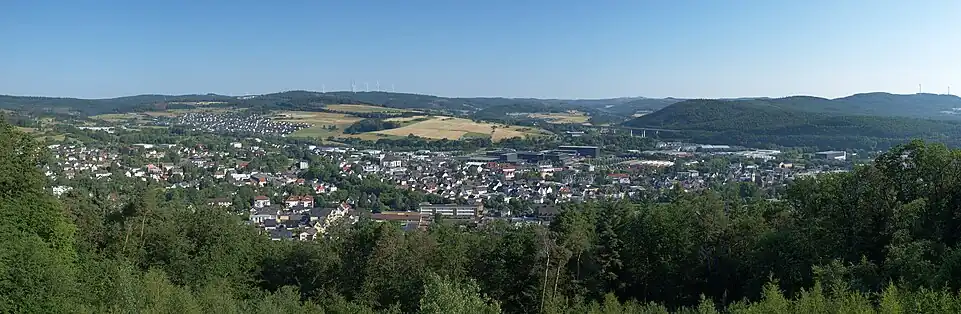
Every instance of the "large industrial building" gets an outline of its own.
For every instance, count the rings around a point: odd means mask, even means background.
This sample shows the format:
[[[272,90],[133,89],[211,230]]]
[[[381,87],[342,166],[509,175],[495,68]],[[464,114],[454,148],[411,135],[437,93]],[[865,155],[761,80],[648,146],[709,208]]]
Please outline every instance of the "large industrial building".
[[[824,152],[819,152],[815,153],[815,156],[820,159],[836,160],[840,160],[841,161],[846,160],[846,152],[842,151],[822,151]]]
[[[423,215],[439,215],[446,218],[477,218],[483,216],[483,207],[481,204],[473,205],[440,204],[426,204],[421,204],[418,211]]]
[[[583,157],[589,157],[594,158],[599,157],[600,152],[598,146],[559,146],[557,149],[567,151],[572,151],[579,155]]]

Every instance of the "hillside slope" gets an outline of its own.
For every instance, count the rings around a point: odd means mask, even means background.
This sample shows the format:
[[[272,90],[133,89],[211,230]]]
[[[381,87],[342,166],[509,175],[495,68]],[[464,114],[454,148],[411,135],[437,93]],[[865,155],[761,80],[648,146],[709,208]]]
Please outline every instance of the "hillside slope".
[[[961,97],[950,95],[928,94],[916,94],[902,95],[886,93],[862,93],[833,100],[849,107],[851,111],[861,112],[866,114],[915,117],[952,118],[958,118],[960,112],[948,114],[944,111],[952,112],[954,108],[961,108]]]
[[[0,95],[0,109],[7,109],[29,111],[48,111],[57,110],[78,112],[82,114],[91,115],[106,113],[127,111],[137,108],[142,108],[162,103],[183,102],[216,102],[235,101],[235,97],[211,94],[205,95],[142,95],[103,99],[89,99],[19,96]]]
[[[735,101],[719,100],[691,100],[677,103],[656,112],[626,122],[624,126],[682,130],[678,133],[663,135],[694,142],[754,146],[766,146],[770,144],[785,146],[806,146],[827,149],[845,149],[849,148],[882,149],[915,138],[943,141],[954,146],[961,144],[961,122],[900,117],[884,117],[861,115],[839,115],[834,113],[810,112],[792,109],[781,101],[756,99]]]

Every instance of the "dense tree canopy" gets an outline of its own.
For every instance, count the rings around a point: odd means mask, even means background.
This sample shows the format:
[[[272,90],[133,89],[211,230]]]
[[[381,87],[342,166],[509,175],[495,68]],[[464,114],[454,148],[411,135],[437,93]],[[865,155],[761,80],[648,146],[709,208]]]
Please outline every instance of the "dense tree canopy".
[[[400,126],[400,123],[377,118],[368,118],[356,122],[344,129],[344,133],[349,134],[356,134],[396,128]]]

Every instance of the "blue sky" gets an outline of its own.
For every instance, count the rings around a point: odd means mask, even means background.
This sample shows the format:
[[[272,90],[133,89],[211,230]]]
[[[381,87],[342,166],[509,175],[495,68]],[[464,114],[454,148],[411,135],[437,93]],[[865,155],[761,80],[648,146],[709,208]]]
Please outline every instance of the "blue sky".
[[[800,1],[682,1],[610,0],[590,1],[488,0],[480,1],[422,0],[207,1],[15,0],[4,3],[0,18],[0,94],[60,96],[95,98],[150,93],[179,94],[193,93],[256,94],[288,90],[346,90],[353,79],[362,90],[366,81],[373,90],[379,80],[382,89],[447,96],[488,96],[566,98],[592,98],[634,96],[661,97],[723,97],[809,95],[837,97],[859,92],[882,91],[913,94],[921,83],[926,92],[945,93],[950,84],[961,90],[961,0],[896,1],[892,0]]]

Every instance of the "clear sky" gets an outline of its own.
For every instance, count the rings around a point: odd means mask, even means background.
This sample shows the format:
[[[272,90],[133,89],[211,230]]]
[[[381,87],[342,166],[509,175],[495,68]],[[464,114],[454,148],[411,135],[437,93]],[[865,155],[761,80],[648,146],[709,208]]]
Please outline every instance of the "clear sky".
[[[0,94],[97,98],[149,93],[178,94],[196,93],[255,94],[289,90],[346,90],[352,78],[362,90],[366,81],[373,90],[379,80],[382,89],[447,96],[488,96],[556,98],[649,97],[726,97],[808,95],[834,97],[869,91],[915,93],[921,83],[925,92],[944,93],[951,84],[961,93],[961,1],[830,0],[778,1],[766,0],[700,1],[610,0],[584,1],[548,0],[400,0],[222,1],[6,0],[0,10]]]

